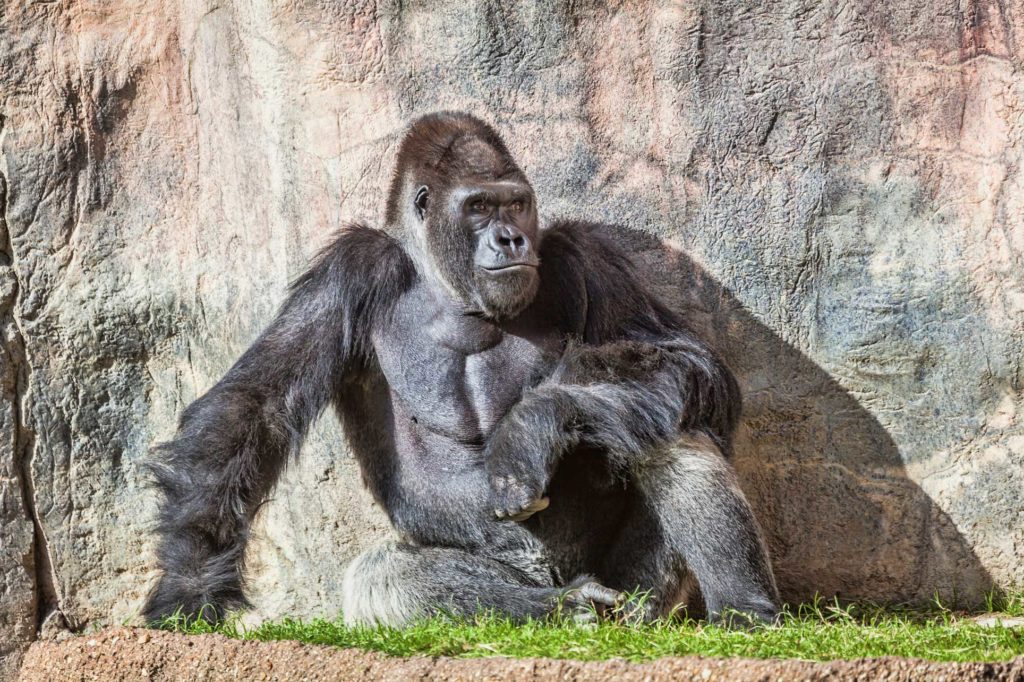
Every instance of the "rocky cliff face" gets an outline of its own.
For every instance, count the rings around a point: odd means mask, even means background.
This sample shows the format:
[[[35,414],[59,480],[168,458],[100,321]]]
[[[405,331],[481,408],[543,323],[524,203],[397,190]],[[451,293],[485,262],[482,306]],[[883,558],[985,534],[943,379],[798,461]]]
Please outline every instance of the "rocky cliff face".
[[[976,598],[990,586],[1024,582],[1024,409],[1024,9],[994,0],[855,2],[613,2],[598,10],[593,3],[212,1],[70,0],[54,4],[11,0],[2,11],[0,49],[0,655],[19,649],[54,610],[73,628],[133,616],[153,576],[149,535],[153,498],[141,483],[140,463],[150,445],[172,435],[177,414],[220,376],[269,320],[289,281],[336,228],[355,218],[378,224],[398,134],[411,116],[441,108],[467,109],[497,124],[533,180],[546,218],[570,214],[605,221],[648,269],[653,285],[714,339],[742,379],[748,405],[736,460],[747,491],[767,531],[783,592],[793,600],[820,594],[879,599]],[[386,534],[386,520],[363,489],[335,422],[326,417],[262,514],[250,561],[259,614],[310,616],[337,612],[340,574],[348,558]]]

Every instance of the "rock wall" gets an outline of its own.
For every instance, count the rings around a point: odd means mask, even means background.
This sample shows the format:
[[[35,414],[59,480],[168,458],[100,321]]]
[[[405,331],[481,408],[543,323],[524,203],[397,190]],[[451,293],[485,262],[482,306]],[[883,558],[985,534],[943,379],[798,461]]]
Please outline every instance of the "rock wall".
[[[78,628],[132,618],[154,576],[149,535],[154,498],[142,484],[139,466],[149,446],[172,435],[177,414],[221,375],[269,320],[289,281],[336,228],[356,218],[378,225],[398,135],[411,116],[445,107],[469,110],[497,124],[537,188],[544,218],[572,214],[608,222],[650,272],[651,283],[714,339],[742,378],[748,407],[736,459],[746,490],[766,528],[782,588],[788,599],[837,594],[849,598],[976,600],[989,587],[1024,583],[1024,79],[1024,8],[994,0],[643,2],[338,2],[66,0],[48,3],[11,0],[0,11],[0,436],[0,656],[20,649],[43,624]],[[251,561],[259,615],[334,615],[346,559],[387,533],[330,418],[326,417],[262,514]]]

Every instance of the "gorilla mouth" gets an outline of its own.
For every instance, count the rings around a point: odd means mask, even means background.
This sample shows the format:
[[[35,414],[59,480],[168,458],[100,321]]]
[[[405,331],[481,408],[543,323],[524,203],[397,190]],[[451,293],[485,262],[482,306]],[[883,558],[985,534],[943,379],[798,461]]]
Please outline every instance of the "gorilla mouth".
[[[482,266],[482,269],[489,272],[514,271],[523,268],[530,268],[535,269],[539,266],[535,263],[527,262],[516,262],[495,266],[489,266],[491,267]]]

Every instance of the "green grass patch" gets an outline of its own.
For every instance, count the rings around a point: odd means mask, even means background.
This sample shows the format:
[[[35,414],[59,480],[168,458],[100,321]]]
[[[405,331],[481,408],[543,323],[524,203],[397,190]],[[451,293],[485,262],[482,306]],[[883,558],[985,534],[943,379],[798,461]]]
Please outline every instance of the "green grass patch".
[[[699,655],[704,656],[799,659],[816,661],[887,656],[911,657],[939,661],[1003,661],[1024,654],[1024,627],[980,626],[963,613],[954,612],[937,603],[926,609],[818,602],[787,609],[779,626],[746,631],[729,630],[683,618],[638,627],[607,622],[584,628],[566,620],[533,621],[518,625],[489,614],[470,620],[432,618],[403,629],[345,626],[341,621],[315,620],[306,622],[286,619],[247,629],[234,620],[213,627],[205,622],[171,618],[162,625],[167,629],[192,634],[215,632],[236,638],[261,641],[296,640],[305,643],[359,648],[399,656],[421,655],[463,657],[503,656],[565,658],[588,660],[615,658],[642,661],[668,656]],[[1024,594],[989,599],[988,610],[1010,616],[1024,616]]]

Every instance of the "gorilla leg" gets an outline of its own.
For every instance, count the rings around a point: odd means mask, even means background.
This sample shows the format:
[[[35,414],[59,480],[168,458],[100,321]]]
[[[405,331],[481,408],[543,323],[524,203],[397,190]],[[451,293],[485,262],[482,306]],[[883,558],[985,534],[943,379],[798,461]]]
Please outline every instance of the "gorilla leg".
[[[466,617],[491,609],[516,621],[547,616],[562,608],[579,621],[585,621],[594,614],[591,603],[600,608],[614,606],[621,595],[583,576],[567,586],[539,585],[528,580],[521,572],[498,561],[457,549],[387,543],[371,549],[356,558],[347,569],[343,584],[343,610],[345,621],[350,624],[379,624],[398,627],[430,615],[447,614]]]
[[[632,472],[636,490],[627,521],[609,559],[607,570],[601,573],[615,589],[650,589],[653,597],[647,617],[665,615],[680,602],[690,598],[693,577],[699,585],[710,620],[724,620],[726,611],[735,610],[761,621],[773,621],[778,612],[779,597],[761,531],[730,466],[709,437],[691,433],[643,462]]]

